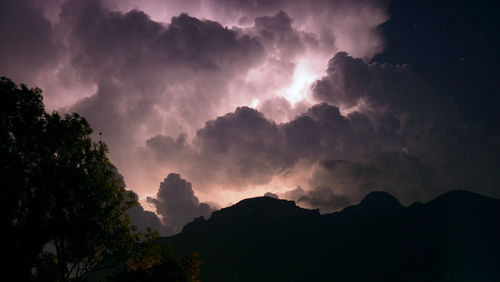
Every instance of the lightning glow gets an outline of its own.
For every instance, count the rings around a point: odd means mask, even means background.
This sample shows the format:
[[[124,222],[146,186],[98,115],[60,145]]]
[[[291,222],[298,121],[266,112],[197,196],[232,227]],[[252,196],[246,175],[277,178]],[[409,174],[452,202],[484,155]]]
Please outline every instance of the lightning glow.
[[[320,72],[316,71],[316,68],[306,59],[302,59],[297,65],[294,72],[293,77],[292,83],[288,86],[279,90],[278,95],[283,97],[293,106],[298,102],[303,100],[307,98],[312,83],[321,76]]]

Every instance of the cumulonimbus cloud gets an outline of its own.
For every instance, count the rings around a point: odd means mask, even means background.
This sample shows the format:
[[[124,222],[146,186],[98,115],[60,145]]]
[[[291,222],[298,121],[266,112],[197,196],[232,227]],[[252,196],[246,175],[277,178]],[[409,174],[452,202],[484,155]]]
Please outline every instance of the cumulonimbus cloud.
[[[171,173],[164,180],[161,184],[158,192],[155,197],[150,197],[146,200],[153,204],[156,210],[156,213],[161,216],[164,225],[175,233],[180,232],[183,226],[195,218],[202,216],[209,218],[211,214],[215,209],[206,203],[200,203],[198,199],[195,195],[192,188],[191,183],[181,178],[179,174]]]
[[[160,156],[162,152],[174,152],[190,159],[178,163],[178,168],[201,189],[211,189],[219,183],[225,183],[226,189],[246,190],[256,186],[270,184],[273,180],[290,178],[298,171],[309,175],[301,184],[304,188],[282,193],[282,197],[289,197],[308,207],[318,207],[325,211],[331,211],[360,200],[362,196],[374,189],[390,191],[405,202],[427,199],[452,188],[468,188],[488,194],[495,194],[494,184],[499,180],[493,169],[498,151],[498,136],[485,127],[464,124],[456,114],[451,100],[445,97],[437,96],[427,84],[408,66],[369,64],[351,57],[344,53],[339,53],[332,58],[326,75],[313,86],[313,93],[317,99],[341,105],[348,113],[343,115],[338,107],[325,103],[317,104],[288,122],[278,124],[268,119],[259,111],[244,107],[206,123],[197,133],[192,145],[182,144],[182,149],[174,139],[164,143],[148,142],[146,148],[152,155]],[[174,155],[164,155],[158,162],[177,161]],[[357,81],[364,81],[360,87]],[[482,138],[475,139],[479,134]]]
[[[3,40],[0,44],[0,72],[18,81],[42,87],[48,108],[81,112],[110,146],[112,159],[133,189],[141,196],[152,194],[167,173],[178,172],[193,184],[194,189],[180,180],[188,196],[191,210],[197,210],[195,191],[200,198],[224,202],[227,198],[212,198],[215,191],[240,197],[269,191],[307,206],[329,211],[357,201],[368,191],[374,189],[390,191],[404,202],[427,199],[449,189],[460,187],[495,196],[498,192],[493,188],[499,180],[494,170],[499,153],[498,134],[483,125],[471,125],[462,122],[451,99],[435,90],[407,65],[382,64],[370,61],[385,45],[379,26],[388,19],[388,0],[355,0],[292,1],[195,0],[185,1],[137,0],[39,1],[21,0],[4,4],[1,14]],[[178,230],[181,223],[173,218],[169,224]],[[161,209],[157,212],[167,218],[171,212]]]
[[[147,0],[29,1],[21,0],[4,7],[2,21],[10,29],[4,29],[6,40],[1,44],[0,71],[16,80],[43,87],[47,107],[81,112],[110,145],[112,158],[126,177],[129,184],[141,194],[148,194],[160,179],[161,172],[151,173],[138,172],[143,165],[128,161],[137,157],[132,153],[149,138],[156,135],[176,136],[185,133],[189,141],[205,121],[224,114],[239,106],[259,106],[268,115],[280,121],[286,121],[307,107],[302,104],[291,105],[289,94],[295,102],[306,96],[308,83],[314,80],[315,71],[324,64],[323,59],[342,47],[345,42],[341,26],[350,22],[349,27],[356,29],[358,43],[372,37],[374,45],[365,45],[362,50],[347,50],[368,58],[380,50],[383,40],[376,27],[387,19],[385,2],[356,1],[351,4],[345,1],[320,1],[313,7],[298,1],[257,1],[253,7],[237,1],[167,1]],[[290,87],[293,81],[308,75],[308,79]],[[331,18],[327,25],[320,25],[321,18]],[[273,108],[278,103],[283,104],[279,111]],[[27,39],[36,39],[36,44],[29,43]],[[246,20],[241,18],[242,13],[246,15]]]

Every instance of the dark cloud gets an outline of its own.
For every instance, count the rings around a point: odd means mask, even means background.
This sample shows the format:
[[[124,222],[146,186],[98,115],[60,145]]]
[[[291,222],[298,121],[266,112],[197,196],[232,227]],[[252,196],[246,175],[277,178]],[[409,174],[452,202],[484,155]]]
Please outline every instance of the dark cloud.
[[[68,73],[74,73],[73,79],[89,85],[95,85],[97,91],[69,108],[73,111],[77,111],[86,117],[97,132],[102,132],[103,139],[112,147],[111,156],[125,175],[135,175],[127,181],[142,192],[157,182],[159,175],[152,175],[148,172],[139,172],[145,166],[129,160],[136,158],[136,147],[143,144],[147,137],[165,133],[171,136],[187,133],[192,134],[209,119],[252,99],[242,92],[232,92],[232,87],[245,77],[248,71],[264,60],[265,50],[258,40],[239,31],[229,29],[214,21],[202,20],[183,14],[172,18],[168,24],[154,21],[143,12],[136,10],[126,12],[112,11],[99,0],[84,1],[67,1],[61,9],[60,24],[64,27],[69,53]]]
[[[264,16],[255,18],[253,29],[255,33],[259,36],[259,39],[269,51],[268,52],[280,59],[293,59],[298,54],[306,50],[307,45],[317,45],[318,43],[314,34],[304,32],[300,32],[292,27],[292,20],[287,13],[281,11],[272,16]]]
[[[157,214],[161,216],[163,223],[174,230],[174,232],[180,232],[185,224],[191,221],[195,218],[202,216],[209,218],[214,209],[209,205],[205,203],[200,203],[198,199],[195,195],[192,188],[191,183],[181,178],[179,174],[170,173],[161,184],[158,192],[155,198],[148,197],[147,201],[151,203],[155,206]]]
[[[294,0],[256,0],[252,1],[242,0],[209,0],[212,2],[217,4],[213,7],[220,8],[224,8],[221,12],[234,15],[237,12],[246,12],[251,14],[258,15],[277,12],[276,10],[287,8],[293,9],[303,9],[305,10],[310,9],[319,10],[327,8],[339,8],[345,5],[351,5],[359,7],[362,5],[373,5],[371,6],[383,5],[388,6],[388,0],[334,0],[318,1],[316,5],[312,5],[306,1]]]
[[[263,50],[259,42],[249,37],[228,29],[215,22],[198,20],[185,14],[175,17],[166,25],[151,20],[145,13],[135,10],[125,13],[109,11],[98,1],[69,1],[62,7],[61,22],[68,29],[71,54],[71,67],[78,70],[80,79],[96,84],[98,88],[97,93],[72,108],[85,114],[96,129],[103,126],[120,127],[120,124],[110,122],[116,120],[127,124],[128,130],[118,130],[109,136],[112,145],[124,139],[119,133],[128,135],[132,128],[143,127],[145,131],[165,131],[182,133],[196,124],[200,125],[217,111],[222,99],[227,93],[227,88],[230,81],[241,75],[262,58]],[[105,112],[102,105],[107,105]]]
[[[318,186],[314,188],[316,189],[306,191],[299,186],[295,189],[287,191],[279,195],[283,198],[289,199],[295,201],[299,205],[307,208],[316,209],[320,209],[323,213],[332,212],[353,203],[353,201],[344,195],[337,195],[330,187],[326,186]]]
[[[150,228],[159,232],[163,236],[173,235],[175,232],[173,228],[169,226],[163,224],[155,213],[150,211],[145,211],[141,205],[136,205],[127,211],[128,215],[132,224],[137,227],[138,231],[145,232]],[[130,191],[134,196],[137,202],[139,200],[137,196],[134,192]]]
[[[17,1],[2,1],[2,5],[0,11],[0,38],[2,38],[0,45],[0,73],[13,79],[20,82],[34,84],[37,82],[37,78],[41,71],[46,71],[57,66],[57,58],[61,52],[60,43],[54,33],[54,28],[51,22],[44,16],[44,12],[42,8],[37,6],[35,2],[27,0],[21,0]]]
[[[320,156],[336,155],[341,156],[353,151],[350,147],[358,145],[347,142],[347,138],[353,138],[348,120],[341,116],[338,107],[321,104],[311,108],[305,113],[288,123],[278,125],[265,117],[262,113],[254,109],[246,107],[237,108],[234,112],[207,122],[203,128],[198,131],[193,143],[198,153],[191,162],[191,174],[198,176],[194,177],[206,181],[219,181],[231,185],[235,189],[247,189],[247,186],[267,184],[274,176],[286,173],[290,169],[300,160],[314,161]],[[203,169],[209,167],[211,170]]]
[[[314,93],[316,98],[340,106],[352,107],[358,104],[358,100],[362,98],[367,90],[371,79],[371,74],[368,66],[363,60],[350,57],[344,52],[338,53],[329,61],[327,71],[326,70],[327,76],[317,82],[314,86]]]
[[[164,161],[176,161],[200,189],[218,182],[237,190],[245,190],[255,185],[261,185],[269,183],[276,176],[285,175],[300,162],[311,165],[322,158],[334,157],[341,158],[356,155],[366,143],[377,142],[374,132],[370,131],[371,136],[362,136],[363,132],[356,132],[348,119],[341,115],[337,107],[324,104],[318,104],[288,123],[277,124],[269,120],[259,111],[246,107],[237,108],[234,113],[227,114],[214,120],[208,121],[205,126],[198,131],[192,145],[188,148],[184,144],[180,146],[178,141],[166,136],[157,136],[147,141],[146,150],[151,152],[156,157],[164,155]],[[179,155],[190,159],[186,161],[175,158]]]
[[[416,200],[426,200],[451,189],[461,188],[470,189],[494,196],[498,193],[492,188],[498,180],[493,168],[497,166],[493,160],[500,153],[496,148],[499,136],[488,127],[463,123],[457,113],[455,105],[451,98],[437,95],[433,88],[408,66],[396,66],[388,64],[367,63],[349,56],[345,53],[338,53],[330,60],[326,76],[314,84],[313,89],[314,96],[318,99],[339,105],[345,110],[354,111],[345,116],[349,123],[350,132],[354,138],[340,131],[340,138],[345,141],[359,143],[359,147],[354,146],[352,151],[340,158],[325,157],[313,171],[309,184],[313,191],[323,190],[327,187],[336,194],[346,196],[351,202],[359,201],[364,194],[375,189],[387,191],[395,194],[406,203]],[[482,163],[482,167],[473,167],[473,163]]]
[[[396,151],[384,151],[375,153],[366,158],[355,161],[345,160],[341,159],[337,160],[329,160],[321,161],[317,167],[313,170],[313,174],[310,180],[310,186],[315,187],[313,191],[324,194],[328,191],[342,197],[343,202],[337,202],[335,196],[331,199],[324,197],[317,197],[317,199],[324,199],[323,206],[326,209],[338,209],[350,203],[355,203],[359,201],[369,192],[375,190],[380,190],[394,193],[401,196],[403,201],[408,202],[415,199],[423,199],[440,192],[432,190],[442,188],[434,186],[432,182],[434,177],[434,168],[423,164],[419,158]],[[325,203],[331,202],[329,206]]]
[[[338,107],[322,103],[314,106],[309,109],[304,114],[289,122],[282,125],[283,129],[287,138],[288,143],[292,151],[296,152],[301,158],[310,158],[315,159],[320,155],[325,156],[335,154],[343,154],[352,151],[349,147],[356,144],[347,141],[353,138],[349,122],[346,118],[341,115]]]
[[[76,2],[71,0],[63,9],[62,16],[71,28],[72,65],[80,70],[85,79],[90,79],[101,85],[105,83],[113,83],[122,93],[122,103],[115,101],[118,107],[124,108],[127,116],[132,115],[138,118],[147,119],[146,113],[154,111],[153,106],[162,105],[161,111],[173,110],[174,105],[182,108],[182,114],[194,119],[203,114],[208,114],[224,93],[223,89],[231,78],[252,66],[262,53],[261,45],[247,36],[239,36],[236,32],[226,29],[216,22],[202,21],[184,14],[172,19],[171,23],[166,27],[149,19],[147,15],[138,11],[131,11],[125,14],[107,11],[95,1]],[[187,81],[193,83],[192,89],[183,89],[183,96],[176,96],[175,87],[184,87]],[[92,117],[92,106],[84,110]],[[205,110],[199,110],[202,104]]]
[[[487,127],[475,125],[460,124],[446,127],[434,127],[425,131],[413,132],[407,136],[406,147],[402,150],[380,150],[370,151],[362,158],[347,160],[343,159],[322,161],[314,170],[309,183],[312,187],[329,187],[331,191],[347,197],[353,203],[360,200],[368,192],[374,190],[382,190],[398,195],[403,202],[408,204],[415,200],[424,201],[452,189],[464,189],[498,197],[498,192],[494,184],[500,180],[495,170],[498,165],[497,159],[500,155],[499,144],[500,136]]]
[[[337,50],[349,50],[358,57],[369,58],[382,50],[384,42],[377,27],[388,19],[386,12],[389,4],[387,0],[374,1],[370,0],[359,0],[355,1],[341,0],[322,0],[312,3],[307,1],[267,0],[248,1],[242,0],[210,0],[208,7],[214,15],[226,22],[236,24],[251,23],[250,19],[254,19],[265,16],[271,16],[283,11],[294,19],[296,25],[317,35],[319,41],[323,48],[331,53]]]
[[[4,2],[0,17],[2,41],[0,45],[0,72],[21,81],[32,82],[41,81],[48,98],[84,115],[110,146],[112,160],[139,194],[146,195],[166,171],[177,171],[189,179],[204,197],[210,198],[210,191],[221,190],[242,194],[258,186],[260,194],[273,188],[302,187],[279,195],[327,212],[358,201],[364,194],[374,189],[391,192],[403,201],[425,200],[449,189],[464,188],[498,197],[495,186],[499,179],[495,170],[500,148],[498,132],[482,124],[470,124],[462,121],[448,93],[438,93],[408,65],[384,64],[369,61],[384,48],[379,26],[387,20],[388,1],[354,0],[287,1],[283,0],[241,0],[175,1],[146,0],[31,1],[21,0]],[[178,231],[186,221],[211,210],[210,206],[199,203],[190,184],[176,175],[169,175],[160,188],[158,199],[152,200],[166,224]],[[324,76],[314,83],[308,98],[294,82],[319,74],[318,67],[333,55]],[[130,212],[133,221],[159,226],[153,214],[138,208]],[[179,11],[189,11],[194,17]],[[253,105],[257,110],[243,105]]]
[[[499,193],[493,188],[500,179],[495,171],[496,159],[500,155],[499,136],[488,127],[463,123],[454,111],[453,101],[439,96],[407,66],[369,64],[351,57],[344,53],[339,53],[332,59],[326,76],[315,84],[326,83],[338,88],[329,91],[315,87],[316,97],[322,97],[329,102],[335,102],[352,111],[344,116],[338,107],[325,103],[317,104],[288,122],[278,124],[269,120],[259,111],[244,107],[206,123],[198,132],[189,150],[195,152],[182,170],[192,179],[200,189],[212,189],[222,182],[227,190],[246,190],[258,185],[266,185],[277,179],[293,179],[298,175],[302,175],[301,189],[280,195],[309,207],[316,207],[324,211],[331,211],[359,201],[368,191],[377,190],[390,192],[406,203],[417,200],[424,201],[451,189],[470,189],[494,196]],[[359,81],[364,81],[364,87],[350,87]],[[169,147],[175,147],[174,139],[170,139]],[[157,147],[149,141],[150,149]]]
[[[188,159],[193,157],[194,152],[192,152],[190,147],[186,140],[186,134],[180,134],[177,138],[173,138],[169,136],[158,135],[151,138],[146,141],[146,147],[153,149],[153,157],[160,162],[165,161],[172,159],[176,161],[183,159]]]
[[[373,63],[369,64],[359,59],[354,58],[343,52],[339,52],[328,62],[327,75],[313,84],[313,96],[318,100],[333,104],[348,110],[354,109],[372,117],[376,126],[388,126],[393,129],[405,129],[417,122],[423,124],[427,121],[434,123],[448,124],[459,120],[453,100],[446,96],[438,96],[432,86],[413,71],[409,65],[397,65]]]
[[[207,122],[205,126],[197,132],[194,142],[200,152],[197,159],[193,163],[192,171],[200,171],[198,177],[220,181],[245,189],[247,185],[265,184],[269,182],[274,175],[293,164],[293,156],[286,153],[287,148],[283,145],[284,135],[275,123],[265,118],[259,111],[246,107],[240,107],[234,112]],[[210,166],[210,170],[202,169]]]
[[[267,192],[263,195],[266,197],[275,198],[275,199],[279,199],[278,195],[270,192]]]
[[[335,18],[329,26],[335,27],[364,13],[353,13],[372,7],[373,21],[356,27],[360,34],[364,34],[385,20],[385,6],[357,0],[352,6],[343,1],[321,2],[314,8],[299,1],[256,1],[254,9],[243,4],[215,1],[206,1],[206,17],[199,1],[156,1],[70,0],[38,1],[28,2],[24,0],[5,4],[3,24],[13,28],[3,30],[12,41],[2,41],[1,48],[7,74],[16,72],[28,77],[43,74],[41,86],[48,91],[51,105],[66,106],[65,110],[79,112],[87,118],[97,133],[102,131],[102,139],[110,145],[112,160],[127,177],[128,183],[142,195],[159,180],[160,171],[182,169],[197,184],[206,178],[211,185],[217,180],[245,189],[252,185],[267,184],[274,176],[284,173],[302,159],[301,153],[292,150],[312,151],[300,146],[300,140],[291,142],[287,136],[294,133],[265,119],[259,121],[259,113],[246,109],[212,123],[196,133],[196,129],[203,127],[206,121],[232,110],[237,106],[263,103],[262,109],[273,119],[286,122],[307,108],[301,103],[292,106],[288,101],[275,99],[284,86],[291,84],[296,68],[300,62],[328,54],[340,48],[334,38],[344,38],[337,31],[320,28],[317,24],[322,17]],[[223,130],[224,124],[234,124],[234,131],[246,120],[248,125],[255,125],[258,132],[244,136],[243,131],[233,134]],[[182,14],[158,22],[158,10],[166,8],[172,13],[182,11],[192,12],[200,18]],[[227,28],[231,17],[241,12],[248,16],[245,26]],[[214,137],[217,133],[233,139],[225,145]],[[228,146],[225,159],[218,156],[220,146]],[[147,140],[146,150],[135,150]],[[374,51],[364,46],[363,56]],[[205,167],[213,167],[216,173],[212,176]],[[339,14],[345,15],[344,19],[330,16]],[[326,12],[312,18],[319,10]],[[210,17],[215,20],[199,20]],[[311,18],[313,25],[306,24]],[[245,130],[255,130],[251,126]]]
[[[133,200],[136,203],[126,212],[129,217],[131,224],[137,228],[140,232],[147,232],[149,228],[154,231],[158,231],[162,236],[174,234],[174,230],[169,226],[162,224],[160,220],[157,215],[153,212],[144,210],[144,208],[140,205],[140,201],[138,196],[133,190],[128,190],[129,195],[132,196]],[[122,188],[127,188],[123,176],[115,168],[115,176],[119,181]]]
[[[188,13],[197,17],[198,18],[208,18],[202,14],[204,4],[204,0],[167,0],[169,1],[161,0],[104,0],[113,8],[122,11],[128,11],[134,9],[138,9],[150,15],[155,21],[167,22],[174,16],[184,13]]]

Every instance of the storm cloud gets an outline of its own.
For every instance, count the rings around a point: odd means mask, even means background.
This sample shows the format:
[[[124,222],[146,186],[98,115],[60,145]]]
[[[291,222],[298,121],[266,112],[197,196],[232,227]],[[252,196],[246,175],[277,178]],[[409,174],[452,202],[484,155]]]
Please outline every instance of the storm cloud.
[[[55,32],[55,28],[49,20],[44,16],[42,8],[34,5],[33,1],[25,0],[18,1],[2,1],[2,9],[0,9],[0,36],[2,39],[0,46],[0,71],[3,75],[8,76],[15,80],[21,80],[27,83],[34,84],[38,82],[38,77],[41,72],[48,71],[57,67],[57,60],[60,55],[61,49]]]
[[[382,0],[377,1],[369,0],[358,0],[354,1],[340,0],[322,0],[312,3],[307,1],[267,0],[250,1],[240,0],[209,0],[210,11],[224,21],[235,24],[251,23],[254,18],[273,15],[281,11],[285,12],[293,18],[297,26],[304,30],[315,33],[322,45],[330,51],[348,50],[357,57],[370,58],[383,49],[384,42],[383,37],[377,27],[388,19],[387,9],[390,1]]]
[[[435,123],[447,124],[459,121],[458,114],[453,100],[447,96],[438,95],[430,84],[424,80],[408,65],[399,65],[372,63],[367,63],[362,60],[350,56],[345,52],[339,52],[329,60],[326,76],[313,84],[313,96],[318,100],[337,105],[347,111],[359,111],[381,119],[385,115],[387,119],[391,115],[403,122],[420,122],[431,121]],[[399,126],[405,127],[405,123]]]
[[[155,206],[156,213],[161,216],[163,224],[172,229],[176,233],[181,231],[183,226],[187,223],[198,217],[203,216],[208,219],[215,209],[206,203],[200,203],[198,199],[194,194],[191,183],[181,178],[179,174],[171,173],[164,180],[161,184],[158,192],[155,198],[150,197],[146,200]]]
[[[147,211],[139,204],[135,205],[127,211],[129,217],[132,224],[141,232],[147,232],[149,228],[152,230],[157,230],[161,236],[171,235],[175,233],[174,229],[170,226],[163,224],[157,215],[157,214],[151,211]],[[134,195],[136,201],[139,203],[139,199],[137,195],[133,191],[129,191]]]
[[[495,171],[500,148],[498,132],[484,124],[463,122],[449,93],[439,93],[409,65],[380,63],[372,59],[384,49],[385,40],[380,27],[388,18],[389,0],[256,1],[218,0],[163,1],[159,0],[75,0],[35,1],[4,1],[0,19],[2,41],[0,45],[0,72],[18,81],[43,88],[47,108],[66,112],[77,111],[87,118],[100,139],[109,144],[111,159],[140,198],[153,195],[162,179],[168,174],[155,198],[149,198],[162,222],[139,206],[129,214],[141,229],[148,225],[160,226],[165,233],[178,232],[186,222],[200,215],[207,216],[213,208],[203,202],[215,201],[222,205],[269,192],[311,208],[320,208],[322,212],[332,211],[357,202],[370,190],[387,190],[405,203],[417,200],[423,201],[447,190],[458,188],[469,189],[492,196],[500,196],[494,188],[500,179]]]
[[[454,111],[452,99],[438,95],[407,66],[369,64],[351,57],[344,53],[338,53],[330,61],[326,76],[316,82],[312,88],[316,98],[339,104],[348,113],[342,114],[339,107],[324,102],[313,106],[290,121],[277,124],[255,109],[244,107],[238,108],[233,112],[207,122],[203,128],[199,129],[191,145],[179,149],[179,141],[160,144],[151,141],[167,137],[157,136],[147,143],[147,149],[157,156],[164,152],[176,152],[164,158],[171,161],[182,151],[183,157],[190,155],[190,159],[178,168],[201,189],[210,189],[218,183],[225,183],[225,189],[244,191],[253,187],[271,184],[278,179],[286,183],[287,179],[295,179],[301,175],[302,179],[296,183],[302,188],[280,193],[281,197],[292,199],[307,207],[320,208],[323,212],[332,211],[356,202],[372,190],[381,190],[393,193],[405,203],[417,200],[423,201],[451,189],[461,188],[496,195],[495,184],[500,180],[494,170],[482,168],[495,167],[495,160],[499,153],[499,136],[485,126],[473,125],[462,122]]]
[[[313,25],[303,24],[310,19],[319,19],[318,10],[324,11],[323,18],[339,13],[347,17],[337,16],[330,26],[335,28],[348,19],[361,19],[361,12],[371,10],[373,18],[380,18],[367,25],[357,25],[357,34],[372,33],[374,28],[387,19],[385,12],[387,5],[381,2],[373,3],[361,1],[349,5],[341,1],[323,1],[315,8],[307,8],[302,16],[297,12],[307,6],[298,1],[284,1],[256,2],[253,8],[243,3],[224,1],[158,1],[154,0],[134,1],[91,0],[85,1],[22,1],[6,4],[2,21],[10,29],[4,29],[6,41],[1,45],[2,72],[19,81],[43,87],[48,108],[81,112],[111,148],[111,156],[131,185],[142,194],[159,181],[161,173],[139,172],[144,165],[128,161],[137,157],[134,152],[149,138],[156,135],[176,136],[185,134],[187,142],[192,140],[197,129],[202,127],[206,121],[231,111],[238,106],[262,106],[263,111],[280,122],[289,120],[307,106],[294,104],[307,96],[307,88],[319,66],[324,64],[323,58],[342,48],[335,39],[338,35],[319,27],[319,22]],[[274,110],[274,104],[284,97],[281,110]],[[308,80],[292,84],[308,72]],[[377,53],[378,47],[362,55]],[[241,19],[240,13],[246,13],[246,20]],[[377,41],[383,42],[379,33]],[[241,24],[232,21],[236,17]]]
[[[143,12],[133,10],[124,14],[105,10],[97,1],[69,1],[63,8],[61,16],[63,21],[71,30],[72,67],[78,69],[82,79],[91,81],[97,85],[98,89],[97,93],[73,106],[73,109],[86,114],[91,122],[97,126],[120,127],[120,123],[112,123],[107,121],[117,119],[126,122],[127,129],[144,127],[145,135],[150,131],[185,132],[194,125],[199,124],[219,111],[220,100],[226,95],[229,82],[244,73],[262,57],[263,50],[259,42],[249,37],[227,29],[215,22],[198,20],[185,14],[173,18],[167,26],[153,21]],[[109,137],[118,139],[110,142],[117,143],[121,138],[118,133],[126,134],[125,130],[119,129]],[[104,111],[101,105],[105,105],[108,110]]]

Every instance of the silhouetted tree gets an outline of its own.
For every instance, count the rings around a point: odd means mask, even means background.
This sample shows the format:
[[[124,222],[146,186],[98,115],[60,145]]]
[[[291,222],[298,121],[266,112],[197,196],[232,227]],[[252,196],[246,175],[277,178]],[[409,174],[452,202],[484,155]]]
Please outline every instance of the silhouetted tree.
[[[2,220],[7,234],[6,240],[8,259],[7,270],[20,280],[66,281],[83,279],[89,272],[115,265],[130,258],[131,252],[140,243],[152,239],[154,235],[142,236],[132,228],[125,211],[137,202],[132,194],[126,191],[123,183],[116,170],[107,157],[108,149],[102,141],[94,142],[91,137],[92,130],[87,121],[76,113],[62,116],[57,113],[45,113],[40,88],[30,89],[23,85],[18,86],[10,80],[3,77],[0,81],[0,178],[6,198]]]
[[[113,276],[108,280],[118,282],[151,282],[168,281],[191,282],[198,282],[200,270],[201,262],[197,253],[192,253],[180,259],[175,258],[168,245],[162,245],[150,240],[145,243],[148,247],[140,244],[136,245],[143,250],[135,253],[139,255],[129,262],[123,271]]]
[[[201,268],[201,261],[197,252],[194,252],[189,255],[182,258],[181,266],[186,279],[185,281],[194,282],[199,282],[199,276]]]

